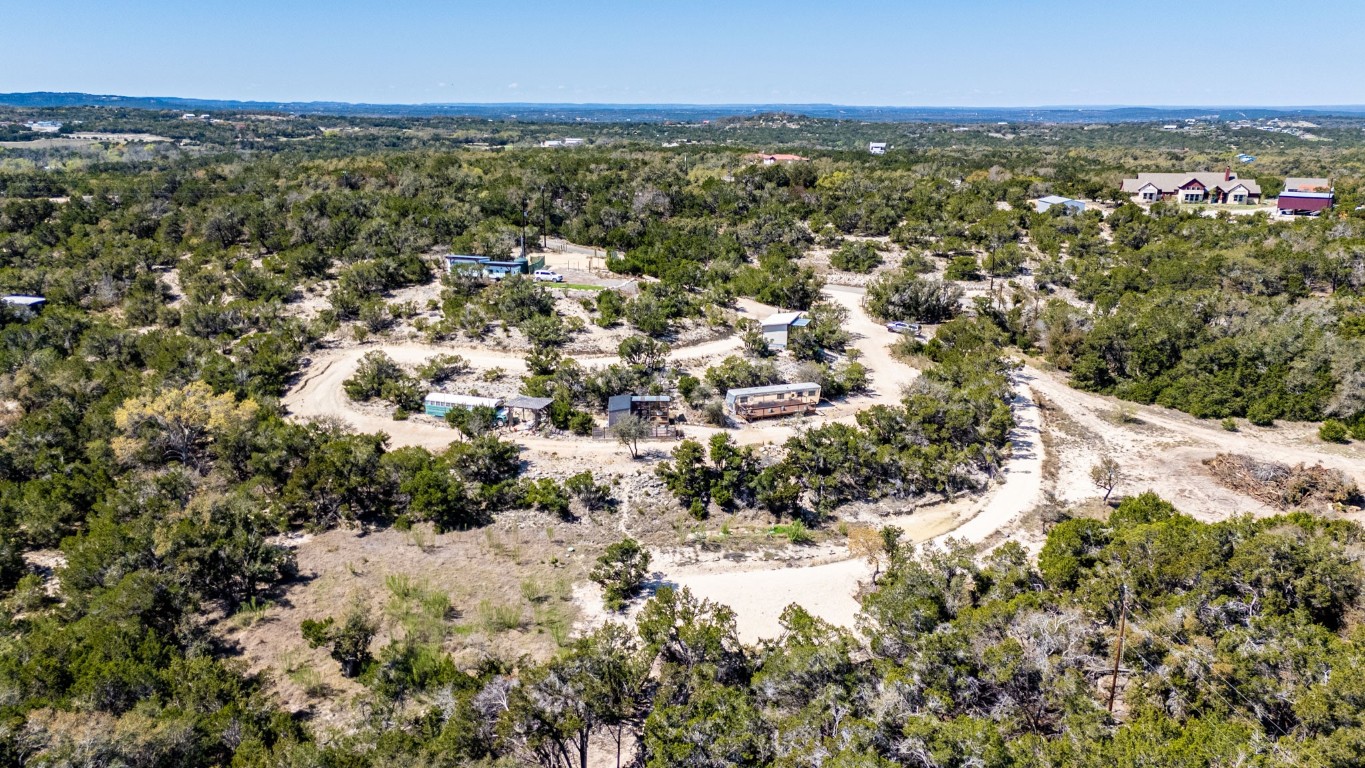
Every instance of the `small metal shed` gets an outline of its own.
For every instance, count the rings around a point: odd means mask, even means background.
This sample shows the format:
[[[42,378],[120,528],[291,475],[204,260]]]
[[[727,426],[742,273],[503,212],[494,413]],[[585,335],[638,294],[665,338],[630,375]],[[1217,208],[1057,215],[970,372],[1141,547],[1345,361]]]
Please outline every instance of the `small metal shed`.
[[[612,426],[625,417],[634,414],[647,421],[657,423],[667,423],[670,417],[671,397],[664,395],[638,395],[623,394],[610,397],[608,403],[608,426]]]
[[[777,349],[786,349],[791,339],[793,330],[808,326],[811,320],[800,312],[787,312],[772,315],[762,321],[761,328],[764,337],[770,346]]]

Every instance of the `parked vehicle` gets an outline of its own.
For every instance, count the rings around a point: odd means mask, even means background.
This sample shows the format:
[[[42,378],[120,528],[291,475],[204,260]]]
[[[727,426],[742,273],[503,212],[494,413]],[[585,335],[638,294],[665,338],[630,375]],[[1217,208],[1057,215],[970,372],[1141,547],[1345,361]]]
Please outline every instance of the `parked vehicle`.
[[[908,334],[917,335],[921,329],[919,324],[896,321],[886,324],[887,330],[894,333]]]
[[[546,281],[560,283],[565,281],[563,276],[551,270],[538,270],[533,273],[533,278],[538,281]]]

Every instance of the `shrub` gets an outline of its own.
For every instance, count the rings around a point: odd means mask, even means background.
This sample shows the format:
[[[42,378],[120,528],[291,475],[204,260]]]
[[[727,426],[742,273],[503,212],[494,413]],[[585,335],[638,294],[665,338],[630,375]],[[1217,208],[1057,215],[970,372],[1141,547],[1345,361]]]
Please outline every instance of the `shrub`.
[[[472,438],[485,434],[492,430],[497,422],[497,410],[490,406],[475,406],[470,408],[460,407],[453,407],[445,414],[445,421],[467,437]]]
[[[341,625],[331,616],[322,621],[308,620],[302,622],[301,631],[304,638],[312,648],[327,646],[331,657],[340,663],[342,675],[349,678],[357,677],[372,657],[369,648],[372,639],[378,627],[363,608],[355,606]]]
[[[610,327],[618,323],[625,310],[625,302],[618,292],[610,290],[599,291],[596,300],[596,307],[598,314],[595,323],[602,327]]]
[[[590,510],[595,510],[603,508],[609,505],[611,501],[610,486],[596,483],[591,471],[585,471],[569,477],[564,484],[565,489],[582,503]]]
[[[381,351],[372,351],[363,356],[354,374],[343,382],[343,388],[349,398],[356,401],[362,402],[381,397],[385,387],[393,382],[402,380],[406,375],[401,367]]]
[[[830,262],[833,267],[841,270],[865,274],[870,272],[882,263],[882,258],[875,246],[868,242],[846,242],[830,256]]]
[[[440,383],[464,375],[470,371],[470,365],[464,358],[458,355],[443,355],[433,357],[417,369],[417,375],[420,379],[434,383]]]
[[[729,418],[725,410],[723,401],[719,399],[713,399],[708,401],[701,409],[701,415],[706,424],[719,427],[725,427],[729,426]]]
[[[908,270],[898,269],[881,274],[868,285],[864,306],[871,315],[882,321],[899,320],[903,321],[940,322],[950,319],[958,314],[963,293],[962,288],[941,281],[922,278]]]
[[[690,401],[700,383],[700,380],[690,375],[683,375],[679,377],[677,384],[678,390],[683,399]]]
[[[635,539],[627,538],[608,546],[604,553],[598,558],[588,578],[603,588],[604,602],[609,610],[620,610],[628,599],[638,593],[648,572],[651,556]]]
[[[595,421],[591,414],[580,410],[574,410],[569,418],[568,425],[569,431],[576,435],[583,436],[591,435],[595,425]]]
[[[813,543],[814,538],[804,523],[798,519],[789,523],[775,526],[769,530],[771,534],[786,537],[791,544],[802,545]]]
[[[706,381],[718,390],[723,391],[731,389],[770,385],[780,383],[783,378],[773,363],[766,361],[753,362],[736,356],[728,356],[719,365],[708,368],[705,374]]]
[[[1320,439],[1326,442],[1339,443],[1345,443],[1349,441],[1347,427],[1343,422],[1334,419],[1330,419],[1323,422],[1320,427],[1318,432]]]
[[[945,280],[960,281],[976,281],[981,279],[977,258],[969,255],[955,256],[946,268],[944,276]]]
[[[552,478],[542,478],[534,481],[525,481],[523,503],[528,507],[532,507],[539,511],[551,513],[562,519],[570,519],[570,505],[569,498],[564,488]]]

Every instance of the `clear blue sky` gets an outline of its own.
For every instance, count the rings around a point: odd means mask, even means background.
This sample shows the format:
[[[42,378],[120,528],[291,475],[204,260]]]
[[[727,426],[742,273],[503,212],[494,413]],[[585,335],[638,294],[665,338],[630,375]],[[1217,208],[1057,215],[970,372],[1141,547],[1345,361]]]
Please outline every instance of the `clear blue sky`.
[[[810,103],[931,106],[1142,105],[1292,105],[1365,104],[1365,59],[1361,59],[1365,1],[1323,0],[1312,3],[1260,0],[914,0],[862,2],[744,0],[679,2],[580,0],[534,1],[490,0],[5,0],[0,17],[0,92],[37,90],[255,100],[330,100],[393,103],[443,102]]]

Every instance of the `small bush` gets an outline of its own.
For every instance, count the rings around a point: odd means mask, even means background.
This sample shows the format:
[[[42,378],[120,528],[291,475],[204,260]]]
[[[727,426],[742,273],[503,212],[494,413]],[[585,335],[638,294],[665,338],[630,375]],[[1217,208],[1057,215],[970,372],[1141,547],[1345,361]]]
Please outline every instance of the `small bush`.
[[[685,399],[690,401],[697,388],[700,384],[700,380],[690,375],[683,375],[679,377],[677,385],[680,395]]]
[[[495,634],[521,628],[524,624],[523,612],[520,607],[494,603],[488,600],[484,600],[479,603],[477,610],[480,623],[485,631],[491,634]]]
[[[525,506],[534,508],[538,511],[551,513],[562,519],[568,519],[570,515],[570,503],[568,495],[563,487],[552,478],[542,478],[538,480],[525,481],[523,500]]]
[[[603,588],[604,602],[609,610],[620,610],[631,597],[638,593],[643,585],[651,560],[651,554],[632,538],[626,538],[607,547],[590,573],[589,578]]]
[[[596,483],[591,471],[584,471],[567,478],[564,484],[565,489],[582,503],[590,510],[596,510],[608,506],[611,500],[610,486]]]
[[[590,413],[576,409],[571,415],[568,424],[569,431],[576,435],[583,436],[591,435],[595,425],[595,421]]]
[[[806,525],[799,519],[786,524],[774,526],[770,530],[770,534],[786,537],[791,544],[802,545],[813,543],[814,539]]]
[[[1224,430],[1231,432],[1235,432],[1239,431],[1238,424],[1234,418],[1229,417],[1222,420],[1221,425]]]
[[[1326,442],[1339,443],[1345,443],[1349,442],[1347,427],[1343,422],[1333,419],[1329,419],[1321,424],[1318,432],[1320,439]]]
[[[953,258],[945,270],[944,279],[952,281],[977,281],[981,279],[978,262],[975,256],[964,255]]]
[[[706,519],[708,515],[708,507],[701,499],[693,499],[690,504],[688,510],[691,517],[698,520]]]
[[[720,427],[729,427],[729,418],[725,411],[724,402],[719,399],[709,400],[702,408],[701,411],[702,418],[708,425]]]
[[[830,256],[830,264],[837,269],[864,274],[870,272],[882,263],[882,258],[875,246],[867,242],[846,242]]]

